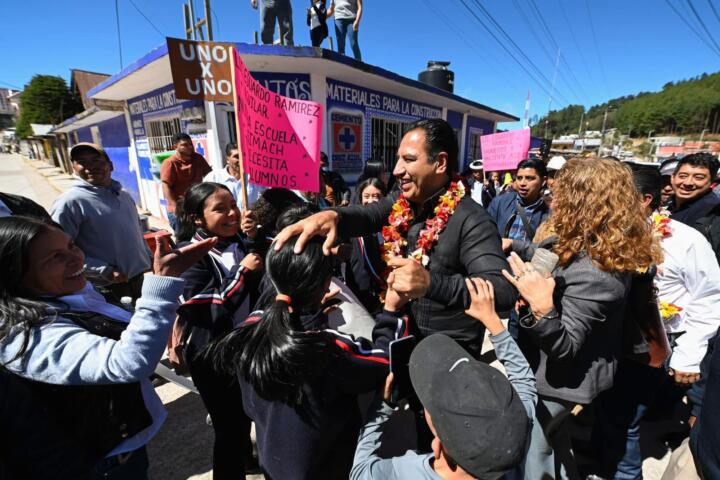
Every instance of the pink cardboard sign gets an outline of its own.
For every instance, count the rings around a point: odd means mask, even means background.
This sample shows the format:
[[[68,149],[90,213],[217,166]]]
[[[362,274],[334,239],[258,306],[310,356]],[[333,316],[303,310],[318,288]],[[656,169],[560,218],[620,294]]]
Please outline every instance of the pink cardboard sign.
[[[279,187],[310,192],[320,192],[319,174],[322,119],[322,107],[319,103],[294,99],[276,94],[263,86],[253,78],[235,49],[233,49],[235,60],[235,105],[238,118],[240,145],[245,173],[249,174],[251,183],[271,187]]]
[[[524,129],[520,130],[512,131],[481,136],[481,148],[484,171],[489,171],[512,170],[516,169],[519,162],[527,158],[530,145],[530,129]]]

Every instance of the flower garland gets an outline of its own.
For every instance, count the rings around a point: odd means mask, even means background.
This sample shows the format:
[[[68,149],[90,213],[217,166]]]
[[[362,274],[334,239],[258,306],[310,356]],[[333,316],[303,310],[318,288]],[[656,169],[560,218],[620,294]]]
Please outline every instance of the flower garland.
[[[426,220],[425,227],[419,234],[415,249],[409,256],[418,261],[427,268],[429,261],[429,254],[448,221],[455,211],[456,206],[465,195],[466,190],[461,178],[455,178],[451,183],[449,189],[439,197],[437,205],[434,210],[434,216]],[[387,263],[392,257],[405,257],[407,244],[406,235],[413,217],[411,206],[402,193],[393,206],[388,219],[388,226],[383,227],[382,234],[384,240],[383,249],[383,260]],[[389,267],[385,272],[385,279],[390,274]]]
[[[666,209],[660,209],[652,214],[652,220],[655,234],[660,238],[666,238],[672,235],[672,230],[670,226],[670,222],[669,213]]]
[[[666,323],[682,312],[683,308],[671,303],[663,301],[659,301],[659,308],[662,320]]]

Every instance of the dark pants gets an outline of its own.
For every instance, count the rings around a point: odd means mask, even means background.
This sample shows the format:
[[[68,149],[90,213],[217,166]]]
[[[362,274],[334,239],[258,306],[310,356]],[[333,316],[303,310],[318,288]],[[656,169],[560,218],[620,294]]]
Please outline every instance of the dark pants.
[[[598,456],[597,473],[605,478],[619,480],[633,480],[642,478],[642,464],[643,460],[640,448],[640,422],[665,382],[665,368],[654,368],[629,360],[621,360],[615,377],[613,388],[600,394],[596,401],[596,417],[592,441]]]
[[[313,47],[320,47],[326,37],[325,33],[327,33],[325,29],[321,27],[316,27],[310,31],[311,41]]]
[[[94,480],[148,480],[147,472],[149,464],[146,447],[144,446],[135,451],[103,459],[97,464],[91,477]]]
[[[233,479],[244,479],[247,462],[252,458],[252,445],[250,435],[251,421],[244,412],[241,392],[237,379],[218,373],[208,364],[195,357],[187,362],[193,381],[211,418],[215,436],[213,456],[213,476],[214,480]]]
[[[361,60],[361,53],[359,45],[359,32],[353,30],[354,19],[335,19],[335,29],[338,49],[338,53],[345,55],[345,43],[347,38],[354,57],[357,60]]]

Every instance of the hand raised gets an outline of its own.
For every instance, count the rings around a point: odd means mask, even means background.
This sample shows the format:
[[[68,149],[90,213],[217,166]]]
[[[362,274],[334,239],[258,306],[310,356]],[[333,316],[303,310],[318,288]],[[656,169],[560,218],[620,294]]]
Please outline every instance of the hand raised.
[[[323,245],[323,252],[328,256],[332,254],[331,250],[337,237],[337,227],[339,219],[338,213],[332,210],[326,210],[315,214],[283,229],[275,238],[274,249],[278,252],[286,242],[294,236],[299,235],[294,247],[294,252],[297,254],[302,252],[307,241],[314,236],[325,236],[326,239]]]
[[[500,333],[505,329],[500,319],[495,310],[494,288],[492,282],[478,278],[467,278],[465,281],[471,299],[471,303],[469,308],[465,310],[466,314],[482,322],[493,336]]]
[[[161,276],[178,277],[190,267],[208,253],[217,242],[217,238],[213,237],[202,241],[188,245],[180,249],[170,249],[169,242],[167,238],[159,238],[157,242],[154,256],[153,269],[154,273]]]

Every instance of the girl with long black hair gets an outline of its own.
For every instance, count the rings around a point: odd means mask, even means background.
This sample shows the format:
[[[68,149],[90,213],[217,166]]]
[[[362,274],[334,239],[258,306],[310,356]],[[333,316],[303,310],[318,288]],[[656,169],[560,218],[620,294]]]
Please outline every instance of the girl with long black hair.
[[[250,246],[240,235],[241,215],[232,193],[222,184],[208,182],[194,185],[188,190],[178,210],[178,223],[177,236],[180,246],[200,242],[209,237],[218,237],[218,243],[209,253],[183,275],[186,284],[181,305],[178,310],[179,323],[183,325],[184,349],[184,361],[210,415],[215,435],[213,462],[213,475],[216,480],[244,478],[244,471],[252,461],[252,445],[250,437],[250,420],[242,411],[240,391],[235,377],[215,371],[201,354],[209,342],[226,334],[245,319],[252,310],[261,276],[262,262],[258,255],[249,251]]]
[[[382,307],[380,300],[380,293],[385,290],[386,285],[382,276],[386,265],[382,262],[381,246],[382,236],[378,234],[370,234],[360,237],[354,237],[350,239],[353,248],[349,263],[350,267],[346,273],[345,279],[348,286],[358,298],[368,312],[375,315]],[[369,177],[357,186],[358,201],[362,206],[377,202],[386,196],[386,186],[379,178]]]
[[[328,319],[323,310],[323,300],[328,291],[335,259],[322,253],[322,238],[311,239],[301,254],[293,253],[296,237],[288,241],[278,252],[271,248],[266,256],[266,274],[276,289],[276,298],[263,312],[255,312],[239,327],[215,345],[209,352],[219,366],[238,375],[245,411],[255,421],[260,465],[268,478],[288,480],[317,478],[330,479],[348,479],[361,422],[357,399],[360,393],[376,390],[382,384],[388,372],[387,348],[389,341],[407,335],[407,320],[400,312],[406,301],[391,291],[388,295],[384,310],[376,319],[377,323],[373,331],[373,342],[343,334],[328,327]]]
[[[147,478],[148,459],[145,446],[159,430],[167,415],[148,378],[161,358],[175,318],[176,300],[184,285],[179,276],[213,246],[216,240],[210,239],[169,252],[169,246],[159,241],[154,260],[155,275],[146,275],[134,314],[108,303],[86,280],[84,274],[84,253],[55,225],[23,217],[8,217],[0,219],[0,366],[8,382],[2,382],[2,395],[20,398],[29,396],[40,417],[48,419],[50,432],[61,433],[59,438],[40,435],[8,438],[3,430],[4,440],[15,443],[10,451],[23,451],[23,457],[1,458],[12,462],[10,478],[38,478],[33,472],[51,472],[52,478],[64,478],[69,465],[86,465],[87,476],[77,475],[71,478],[92,478],[140,480]],[[47,454],[50,447],[62,447],[73,452],[69,459]],[[5,416],[19,413],[0,409]],[[0,424],[7,425],[11,419],[2,418]]]

